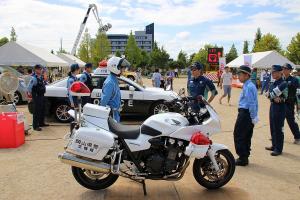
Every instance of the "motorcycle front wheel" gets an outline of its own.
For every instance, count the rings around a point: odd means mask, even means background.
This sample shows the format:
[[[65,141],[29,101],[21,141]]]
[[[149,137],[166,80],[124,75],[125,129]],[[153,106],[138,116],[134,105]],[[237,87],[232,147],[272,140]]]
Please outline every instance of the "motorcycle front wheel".
[[[110,186],[114,183],[115,183],[119,176],[109,173],[111,174],[105,174],[92,171],[72,166],[72,172],[74,177],[79,184],[86,188],[93,190],[99,190],[104,189]]]
[[[207,156],[203,158],[199,159],[195,159],[195,160],[193,164],[193,173],[194,177],[199,184],[208,189],[215,189],[219,188],[223,186],[230,181],[235,171],[235,162],[234,158],[232,154],[229,150],[221,150],[216,153],[215,157],[218,165],[220,169],[218,172],[214,169],[213,165],[209,157]]]

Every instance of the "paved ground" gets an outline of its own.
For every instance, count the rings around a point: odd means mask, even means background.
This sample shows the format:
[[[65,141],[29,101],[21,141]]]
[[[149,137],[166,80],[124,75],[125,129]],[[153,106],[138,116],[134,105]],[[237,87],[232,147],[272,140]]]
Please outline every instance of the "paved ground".
[[[188,168],[186,173],[182,180],[176,182],[156,181],[146,181],[148,193],[147,197],[143,197],[143,191],[141,185],[127,179],[121,178],[111,187],[103,191],[90,191],[80,186],[74,179],[71,174],[70,167],[59,162],[57,158],[57,154],[63,151],[64,142],[61,138],[68,132],[68,126],[63,124],[52,123],[52,126],[45,128],[43,132],[39,133],[31,131],[31,135],[26,137],[26,144],[19,148],[15,149],[0,149],[0,199],[6,200],[11,199],[73,199],[163,199],[192,199],[253,200],[300,200],[300,145],[296,145],[292,144],[293,140],[290,130],[286,125],[285,130],[285,137],[284,152],[282,156],[276,157],[271,157],[269,153],[263,148],[270,145],[269,137],[270,138],[268,118],[268,111],[269,103],[265,97],[259,95],[259,115],[261,120],[255,128],[250,163],[249,167],[237,167],[234,177],[226,186],[219,190],[209,191],[197,184],[193,177],[191,167]],[[237,113],[237,103],[240,89],[233,89],[232,106],[228,106],[227,104],[219,105],[218,100],[214,100],[213,105],[221,117],[222,123],[222,133],[212,137],[213,141],[225,144],[234,152],[232,132]],[[176,79],[175,84],[176,92],[181,86],[185,87],[186,81],[183,79]],[[19,110],[26,112],[26,117],[31,117],[26,110],[26,106],[20,106]],[[146,81],[149,86],[149,80]]]

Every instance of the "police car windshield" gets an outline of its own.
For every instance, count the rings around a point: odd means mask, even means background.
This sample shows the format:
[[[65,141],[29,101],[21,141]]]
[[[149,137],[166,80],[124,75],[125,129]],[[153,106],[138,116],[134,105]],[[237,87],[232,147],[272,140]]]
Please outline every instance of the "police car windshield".
[[[139,89],[140,90],[144,90],[144,88],[140,85],[130,79],[127,78],[123,76],[119,77],[133,86]]]

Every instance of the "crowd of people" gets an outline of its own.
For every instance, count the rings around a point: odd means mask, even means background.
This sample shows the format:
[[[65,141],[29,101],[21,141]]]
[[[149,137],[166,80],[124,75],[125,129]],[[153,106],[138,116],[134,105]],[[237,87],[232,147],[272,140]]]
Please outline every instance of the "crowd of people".
[[[260,81],[261,89],[260,94],[265,94],[271,102],[269,114],[270,130],[272,141],[271,146],[265,149],[270,150],[273,157],[282,154],[283,148],[284,133],[283,132],[284,120],[287,119],[288,124],[294,136],[294,144],[300,144],[300,134],[298,125],[295,119],[295,107],[298,113],[300,109],[299,86],[299,72],[295,72],[290,64],[284,64],[283,66],[277,65],[272,65],[271,72],[264,70],[260,75]],[[238,69],[237,73],[239,81],[244,84],[239,98],[238,113],[233,132],[235,148],[237,154],[236,165],[243,166],[248,165],[251,148],[251,142],[254,126],[259,122],[258,113],[258,96],[257,70],[242,64]],[[114,119],[120,123],[120,116],[121,98],[120,89],[118,84],[117,77],[121,75],[127,65],[125,59],[117,57],[113,57],[107,61],[107,68],[110,73],[104,83],[102,90],[101,105],[111,107]],[[46,82],[44,78],[41,65],[36,65],[32,74],[32,78],[28,87],[28,95],[31,97],[35,107],[33,114],[33,129],[37,131],[41,131],[41,127],[49,125],[44,122],[44,100],[45,86]],[[218,93],[217,89],[211,80],[203,76],[203,64],[196,62],[193,63],[188,71],[188,78],[187,82],[188,94],[193,97],[202,96],[212,102]],[[67,84],[68,92],[73,82],[80,81],[86,84],[92,90],[91,74],[92,72],[92,64],[86,63],[85,69],[80,78],[76,78],[80,71],[78,64],[71,65],[68,77]],[[167,72],[165,76],[162,76],[158,68],[152,75],[152,81],[153,87],[165,87],[169,85],[170,89],[173,90],[173,79],[178,76],[178,72],[172,70]],[[220,82],[219,87],[223,89],[223,93],[218,102],[222,105],[222,101],[227,95],[227,101],[230,106],[231,90],[231,85],[233,76],[230,71],[229,67],[225,67],[224,71],[220,77]],[[77,99],[68,93],[69,102],[72,108],[78,107]],[[136,78],[142,85],[141,69],[138,69]],[[84,97],[82,104],[91,103],[90,97]],[[191,108],[197,112],[200,108],[196,102]],[[212,94],[208,97],[209,92]]]
[[[278,65],[273,65],[271,68],[271,74],[268,70],[264,70],[261,74],[260,80],[261,90],[260,94],[265,94],[269,99],[271,103],[269,113],[270,129],[272,145],[264,149],[271,151],[271,156],[277,156],[282,154],[283,148],[284,135],[283,131],[284,121],[286,119],[291,130],[294,136],[294,144],[300,144],[300,137],[299,128],[295,118],[295,109],[296,107],[298,114],[300,109],[299,94],[300,80],[299,71],[295,71],[290,64],[287,63],[282,66]],[[234,139],[235,149],[238,156],[236,160],[236,165],[240,166],[244,166],[248,165],[251,148],[251,140],[253,133],[253,128],[259,122],[258,113],[259,106],[257,97],[258,93],[257,74],[257,69],[252,69],[245,65],[239,67],[237,72],[239,81],[243,84],[242,90],[240,94],[238,108],[238,114],[233,133]],[[201,95],[207,99],[207,92],[211,91],[211,96],[207,101],[211,102],[217,94],[217,91],[211,80],[208,79],[203,76],[202,68],[199,63],[194,63],[191,67],[192,76],[188,76],[188,83],[187,85],[190,95],[195,97]],[[225,67],[224,72],[220,73],[220,81],[219,86],[224,92],[220,98],[218,103],[222,104],[222,99],[226,97],[229,105],[230,105],[232,78],[233,77],[229,67]]]

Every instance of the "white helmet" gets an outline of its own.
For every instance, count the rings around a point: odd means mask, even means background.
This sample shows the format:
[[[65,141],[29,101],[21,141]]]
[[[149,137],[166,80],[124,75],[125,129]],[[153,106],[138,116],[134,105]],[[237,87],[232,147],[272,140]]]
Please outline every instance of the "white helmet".
[[[124,67],[129,67],[130,65],[130,63],[124,58],[116,57],[114,56],[110,58],[107,63],[107,70],[114,74],[119,75],[121,72],[121,68]]]

